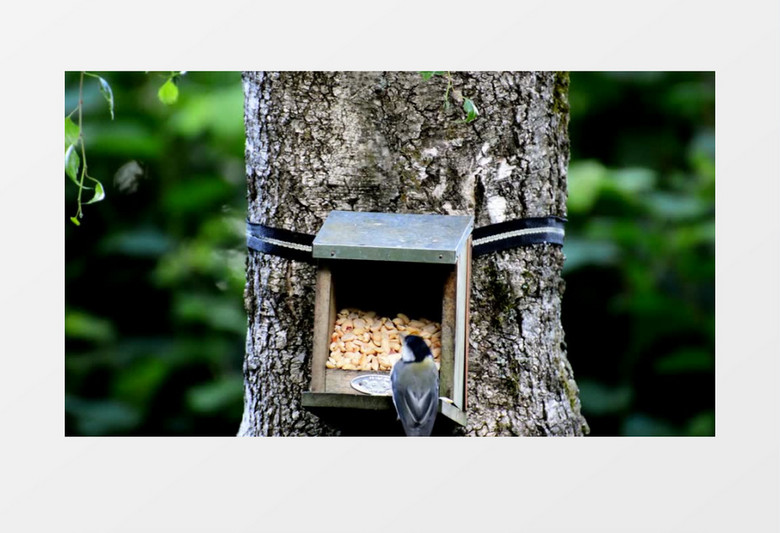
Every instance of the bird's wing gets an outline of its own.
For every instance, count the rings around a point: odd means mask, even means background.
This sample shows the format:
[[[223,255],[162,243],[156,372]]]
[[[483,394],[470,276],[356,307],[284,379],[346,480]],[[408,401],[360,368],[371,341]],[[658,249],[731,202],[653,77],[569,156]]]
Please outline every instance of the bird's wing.
[[[409,390],[404,397],[410,418],[410,422],[415,425],[419,425],[423,424],[437,407],[437,398],[438,386],[435,391],[431,389],[421,390]]]
[[[398,415],[407,431],[411,430],[416,432],[425,424],[425,430],[429,432],[438,407],[438,372],[432,363],[429,368],[424,367],[419,370],[423,372],[433,372],[435,387],[428,388],[409,386],[402,392],[397,386],[395,373],[390,374],[393,391],[393,399]],[[400,362],[396,365],[406,363]]]

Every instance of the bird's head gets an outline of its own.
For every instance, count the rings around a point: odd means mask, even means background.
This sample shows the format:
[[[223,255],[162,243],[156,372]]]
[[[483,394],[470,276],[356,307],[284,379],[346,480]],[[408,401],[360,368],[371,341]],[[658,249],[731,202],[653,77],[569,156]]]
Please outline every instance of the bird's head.
[[[426,356],[432,355],[429,348],[421,336],[413,335],[408,335],[403,339],[402,356],[403,361],[408,362],[422,362]]]

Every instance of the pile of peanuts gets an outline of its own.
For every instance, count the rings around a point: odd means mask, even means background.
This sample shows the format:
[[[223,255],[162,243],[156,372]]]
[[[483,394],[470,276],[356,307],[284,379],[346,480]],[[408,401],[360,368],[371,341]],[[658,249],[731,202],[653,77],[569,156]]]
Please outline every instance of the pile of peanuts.
[[[441,353],[441,324],[426,319],[412,320],[401,312],[394,318],[378,317],[375,312],[350,308],[339,310],[331,337],[330,354],[325,367],[332,369],[375,371],[389,371],[401,357],[402,335],[414,334],[422,337],[431,350],[438,367]]]

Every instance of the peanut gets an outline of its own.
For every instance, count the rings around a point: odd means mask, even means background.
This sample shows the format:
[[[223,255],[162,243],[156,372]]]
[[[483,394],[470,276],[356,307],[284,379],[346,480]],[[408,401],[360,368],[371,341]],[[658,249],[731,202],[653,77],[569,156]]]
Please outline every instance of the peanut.
[[[411,319],[405,313],[398,313],[395,318],[381,317],[374,311],[367,312],[353,308],[344,308],[338,312],[333,331],[330,337],[330,354],[325,367],[351,370],[374,371],[388,371],[399,360],[404,336],[409,334],[420,335],[431,350],[438,365],[441,352],[441,325],[426,318]]]
[[[432,335],[436,330],[440,328],[438,324],[430,322],[423,326],[422,330]]]

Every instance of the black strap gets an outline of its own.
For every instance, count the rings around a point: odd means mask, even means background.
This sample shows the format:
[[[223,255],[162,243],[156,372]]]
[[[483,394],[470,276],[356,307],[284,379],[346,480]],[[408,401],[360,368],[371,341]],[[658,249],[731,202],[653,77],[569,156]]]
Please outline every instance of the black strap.
[[[268,227],[248,221],[247,226],[247,247],[253,250],[305,262],[315,262],[312,253],[312,245],[315,235]]]
[[[557,216],[518,219],[473,229],[472,235],[472,258],[499,250],[544,243],[562,245],[565,237],[564,225],[565,219]],[[247,221],[247,247],[253,250],[305,262],[316,262],[311,253],[314,235],[270,227]]]
[[[480,256],[491,252],[529,245],[546,243],[563,245],[565,233],[564,226],[565,219],[555,216],[518,219],[490,225],[474,229],[472,233],[472,257]]]

